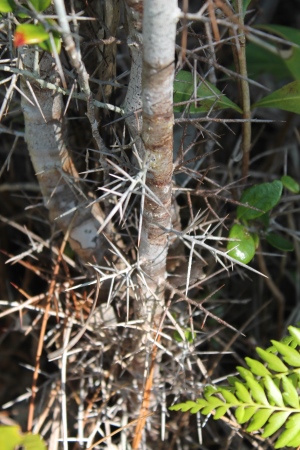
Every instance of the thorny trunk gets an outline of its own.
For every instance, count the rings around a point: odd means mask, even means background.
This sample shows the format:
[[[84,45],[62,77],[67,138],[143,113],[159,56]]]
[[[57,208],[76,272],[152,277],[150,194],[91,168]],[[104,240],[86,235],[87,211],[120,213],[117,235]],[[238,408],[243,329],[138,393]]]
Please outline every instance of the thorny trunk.
[[[144,0],[143,34],[143,76],[142,91],[143,117],[142,138],[145,148],[144,161],[148,169],[146,183],[151,192],[145,199],[143,214],[143,222],[139,252],[140,263],[145,276],[146,285],[141,283],[141,288],[146,309],[145,314],[150,324],[160,317],[164,300],[164,285],[166,274],[166,260],[168,245],[168,236],[167,229],[170,229],[171,221],[171,205],[173,162],[173,91],[176,26],[178,15],[177,0],[166,2],[162,0]]]
[[[79,256],[83,262],[95,262],[99,263],[103,262],[104,251],[103,238],[98,234],[98,230],[103,222],[103,214],[98,204],[88,207],[93,198],[85,195],[79,180],[78,174],[70,156],[65,140],[63,112],[64,108],[61,94],[40,88],[37,84],[22,79],[21,87],[23,92],[22,101],[22,107],[24,115],[26,140],[31,159],[41,188],[45,206],[49,211],[51,220],[65,233],[71,224],[70,236],[69,241],[72,248]],[[39,70],[41,78],[46,75],[59,85],[59,79],[54,60],[48,53],[44,53],[39,63]],[[34,72],[34,61],[37,54],[31,47],[24,51],[22,58],[24,69]]]

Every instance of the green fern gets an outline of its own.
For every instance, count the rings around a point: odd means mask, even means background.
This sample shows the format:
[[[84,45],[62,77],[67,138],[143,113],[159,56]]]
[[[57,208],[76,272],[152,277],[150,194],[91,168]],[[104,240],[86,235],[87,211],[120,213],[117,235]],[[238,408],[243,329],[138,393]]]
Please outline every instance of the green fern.
[[[200,412],[205,415],[212,413],[215,420],[219,419],[224,416],[229,409],[234,408],[237,422],[241,425],[248,423],[246,431],[253,432],[262,429],[262,437],[268,438],[282,428],[282,431],[275,444],[275,449],[286,447],[296,448],[300,446],[300,405],[298,392],[300,385],[300,329],[290,325],[288,329],[290,335],[279,341],[272,340],[272,346],[266,350],[259,348],[255,349],[263,362],[250,358],[245,358],[248,368],[237,367],[240,377],[228,377],[229,387],[207,386],[204,391],[204,397],[193,401],[189,401],[172,406],[171,410],[195,413]]]

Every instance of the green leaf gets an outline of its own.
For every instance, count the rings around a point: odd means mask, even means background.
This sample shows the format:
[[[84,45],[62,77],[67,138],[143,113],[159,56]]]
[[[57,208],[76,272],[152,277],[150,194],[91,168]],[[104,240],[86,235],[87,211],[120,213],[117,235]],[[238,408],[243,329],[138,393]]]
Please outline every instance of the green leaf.
[[[251,358],[247,357],[246,356],[245,360],[250,368],[252,373],[255,375],[260,376],[265,376],[270,375],[270,373],[268,369],[260,362]]]
[[[298,345],[300,345],[300,329],[292,326],[289,326],[288,329],[289,332],[292,337],[296,340]]]
[[[285,362],[294,367],[300,367],[300,354],[297,350],[290,347],[280,342],[273,340],[272,339],[272,343],[280,354],[283,355],[283,358]]]
[[[272,414],[272,410],[270,409],[259,409],[253,416],[251,420],[250,424],[247,428],[247,431],[250,432],[256,431],[263,427],[268,420],[271,414]]]
[[[294,414],[287,420],[286,424],[286,428],[275,443],[275,449],[281,448],[285,446],[288,446],[291,441],[296,437],[299,431],[300,421],[300,414],[298,413],[299,414]]]
[[[187,108],[190,114],[196,114],[209,111],[213,108],[214,111],[228,108],[232,108],[242,114],[242,110],[234,103],[222,93],[213,85],[207,81],[201,82],[199,87],[197,89],[197,105],[195,108],[194,91],[194,77],[190,72],[181,70],[176,76],[174,84],[174,112],[182,112]],[[188,105],[176,105],[176,103],[187,102],[190,101]],[[197,77],[197,85],[200,83]]]
[[[267,390],[268,394],[269,401],[274,403],[276,406],[283,407],[285,406],[284,403],[280,389],[277,386],[273,380],[269,375],[268,375],[264,377],[264,384]]]
[[[294,247],[292,243],[288,240],[274,233],[268,233],[266,236],[266,238],[267,242],[275,248],[278,249],[282,251],[293,251],[294,249]]]
[[[15,450],[15,448],[21,446],[26,450],[46,450],[46,446],[45,443],[39,435],[32,434],[30,433],[22,434],[19,426],[0,426],[0,434],[1,450]]]
[[[15,48],[27,44],[37,44],[48,39],[48,34],[45,30],[43,26],[39,24],[36,25],[32,24],[22,24],[17,26],[15,31],[14,38],[14,42]]]
[[[299,193],[300,192],[300,188],[299,183],[298,183],[291,177],[287,175],[281,177],[281,181],[284,187],[288,189],[291,192],[295,194]]]
[[[256,78],[260,75],[264,73],[270,73],[274,76],[276,80],[284,80],[291,77],[291,74],[285,63],[280,56],[272,53],[259,45],[255,44],[251,42],[252,43],[247,43],[246,50],[246,55],[248,74],[250,78]]]
[[[186,341],[190,343],[194,342],[193,341],[193,335],[190,329],[188,328],[184,330],[184,336]],[[173,332],[173,335],[174,339],[178,342],[183,342],[183,338],[177,330]]]
[[[184,412],[188,411],[192,408],[198,405],[195,402],[191,401],[186,401],[188,402],[176,404],[170,407],[170,410],[178,411],[182,411]],[[201,405],[199,405],[200,407],[201,410]]]
[[[283,391],[282,395],[284,400],[287,405],[293,407],[291,408],[299,409],[299,397],[296,388],[295,388],[293,383],[289,378],[284,375],[282,377],[282,383]]]
[[[19,426],[2,426],[1,424],[0,428],[0,432],[1,450],[14,450],[17,446],[21,445],[23,438],[19,431],[21,431]]]
[[[273,108],[277,108],[283,110],[300,114],[300,81],[294,81],[273,92],[269,95],[263,98],[254,104],[252,105],[252,109],[258,107]]]
[[[27,433],[24,437],[22,444],[22,445],[24,448],[24,450],[46,450],[46,446],[44,441],[42,440],[40,436],[35,434]]]
[[[14,2],[11,0],[0,0],[0,11],[1,13],[5,13],[12,12],[14,9]]]
[[[230,230],[228,238],[236,240],[232,241],[228,241],[227,245],[228,255],[240,262],[247,264],[251,261],[255,254],[255,242],[252,236],[245,226],[239,224],[235,224]]]
[[[268,366],[269,369],[279,373],[286,372],[288,371],[288,367],[282,362],[280,358],[272,353],[269,352],[258,347],[257,346],[256,350],[259,356],[266,362],[267,362]]]
[[[247,377],[246,382],[250,389],[252,398],[258,403],[265,406],[269,406],[269,403],[263,388],[262,387],[258,382],[258,381],[253,378],[249,377]]]
[[[48,8],[50,6],[51,2],[51,0],[30,0],[30,2],[35,9],[36,11],[41,12]]]
[[[257,410],[257,406],[253,406],[247,407],[246,408],[242,405],[241,407],[237,408],[235,412],[235,416],[239,424],[242,424],[247,422],[250,420]]]
[[[239,372],[243,379],[244,377],[245,381],[247,377],[251,377],[254,378],[254,376],[251,371],[241,366],[237,366],[236,368],[238,372]]]
[[[225,406],[221,406],[216,409],[214,416],[213,415],[214,420],[217,420],[224,416],[229,408],[229,405],[223,405]]]
[[[266,438],[270,436],[280,429],[280,427],[284,424],[291,413],[288,411],[279,411],[281,412],[277,412],[273,413],[269,420],[268,424],[265,426],[264,431],[262,435],[262,437]]]
[[[229,403],[233,405],[237,405],[240,403],[233,393],[231,392],[227,389],[223,388],[219,388],[219,392],[221,393],[224,398],[227,404],[228,403]]]
[[[297,29],[291,27],[287,27],[279,25],[266,25],[262,26],[259,26],[259,29],[269,32],[274,35],[294,43],[298,46],[292,46],[289,44],[284,45],[280,44],[277,45],[277,49],[280,53],[280,57],[288,70],[295,80],[300,80],[300,31]]]
[[[245,385],[240,382],[236,382],[235,385],[236,390],[236,394],[239,400],[244,403],[249,404],[253,403],[253,402],[252,398]]]
[[[276,180],[271,183],[264,183],[255,185],[245,190],[242,195],[240,202],[246,205],[257,208],[258,210],[249,209],[247,206],[243,206],[239,205],[237,209],[237,215],[238,219],[246,221],[254,219],[261,216],[265,213],[273,208],[279,201],[281,197],[282,191],[282,183],[278,180]]]

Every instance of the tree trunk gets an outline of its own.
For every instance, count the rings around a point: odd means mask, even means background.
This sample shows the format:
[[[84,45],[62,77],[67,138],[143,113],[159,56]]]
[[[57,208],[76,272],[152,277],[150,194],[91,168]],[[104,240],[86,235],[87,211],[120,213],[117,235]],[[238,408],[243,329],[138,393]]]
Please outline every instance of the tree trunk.
[[[71,224],[69,241],[72,248],[83,262],[101,263],[103,259],[105,246],[102,237],[98,234],[98,230],[103,222],[103,214],[98,204],[88,207],[92,199],[85,194],[81,185],[78,174],[68,151],[65,139],[63,111],[64,107],[61,94],[40,88],[38,84],[22,79],[21,88],[26,97],[22,96],[22,106],[25,123],[25,137],[30,155],[41,189],[45,206],[49,211],[51,221],[55,222],[65,234]],[[46,78],[59,85],[59,79],[54,60],[48,53],[44,53],[39,63],[40,77]],[[26,48],[22,55],[24,69],[34,72],[34,60],[38,53],[32,48]]]
[[[146,309],[144,313],[150,323],[160,317],[164,300],[164,285],[166,274],[166,260],[168,245],[168,234],[166,230],[171,227],[171,205],[173,162],[173,92],[176,25],[178,18],[177,0],[166,2],[162,0],[144,0],[143,34],[143,80],[142,89],[143,118],[142,137],[145,148],[145,163],[148,169],[146,183],[153,195],[147,195],[145,199],[139,256],[142,270],[144,272],[147,285],[141,284],[143,299]]]

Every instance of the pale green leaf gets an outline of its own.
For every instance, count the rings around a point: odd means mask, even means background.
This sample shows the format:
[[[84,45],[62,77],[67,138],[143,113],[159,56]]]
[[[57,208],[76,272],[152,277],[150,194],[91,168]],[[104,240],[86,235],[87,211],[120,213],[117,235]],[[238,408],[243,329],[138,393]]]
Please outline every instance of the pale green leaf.
[[[238,408],[237,408],[235,412],[235,416],[239,424],[243,424],[249,421],[258,409],[257,406],[244,407],[242,406]]]
[[[170,407],[171,410],[178,411],[182,411],[184,412],[189,411],[189,410],[197,405],[195,402],[191,401],[187,401],[187,402],[174,405]]]
[[[227,403],[229,403],[233,405],[238,405],[239,403],[238,399],[236,398],[234,394],[227,389],[223,388],[219,388],[219,391],[222,395]]]
[[[279,428],[286,422],[286,421],[290,414],[290,412],[288,411],[279,411],[281,412],[277,412],[273,413],[269,420],[268,424],[266,425],[264,429],[264,434],[263,432],[262,437],[266,438],[270,436],[280,429]]]
[[[289,378],[284,375],[283,375],[281,380],[283,389],[284,391],[282,395],[286,404],[296,409],[299,409],[299,397],[296,389],[293,384],[293,383]]]
[[[288,446],[293,448],[297,448],[297,450],[300,450],[298,449],[300,445],[300,430],[299,430],[297,435],[289,442]]]
[[[272,409],[259,409],[253,416],[251,420],[250,425],[247,427],[247,431],[250,432],[256,431],[263,427],[265,425],[269,418],[272,413]]]
[[[283,355],[283,358],[285,362],[294,367],[300,367],[300,354],[297,350],[290,347],[290,346],[286,345],[281,342],[273,340],[272,339],[272,343],[280,354]]]
[[[269,369],[279,373],[286,372],[288,371],[288,367],[281,361],[279,357],[265,350],[258,347],[257,346],[256,350],[259,356],[266,362],[267,362],[268,366]]]
[[[246,387],[240,382],[236,382],[235,385],[236,390],[236,394],[240,401],[247,404],[248,403],[253,403],[252,397],[251,396]]]
[[[270,373],[268,369],[260,362],[251,358],[247,357],[246,356],[245,360],[250,368],[252,373],[258,376],[263,376],[270,375]]]
[[[293,420],[293,426],[287,426],[289,422],[292,419],[288,419],[286,423],[286,428],[279,437],[275,444],[274,448],[277,449],[281,448],[285,446],[288,446],[291,441],[296,437],[299,432],[300,422],[300,417],[298,417],[298,421]],[[296,415],[297,414],[293,415],[296,416]],[[300,416],[300,414],[297,415]]]
[[[46,450],[46,446],[44,441],[43,441],[39,435],[29,433],[24,435],[24,439],[23,440],[22,445],[24,448],[24,450]]]
[[[213,415],[214,420],[217,420],[224,416],[229,408],[229,405],[223,405],[225,406],[221,406],[216,409],[214,416]]]
[[[254,376],[251,371],[247,369],[242,366],[237,366],[236,368],[239,373],[240,373],[241,377],[245,379],[245,381],[247,377],[251,377],[254,378]]]
[[[203,415],[207,415],[211,413],[214,409],[214,406],[213,405],[209,405],[205,407],[204,407],[201,412]]]
[[[207,112],[211,110],[219,110],[227,108],[231,108],[241,113],[243,113],[241,109],[213,85],[206,81],[201,82],[197,77],[197,84],[198,86],[196,94],[197,98],[195,107],[194,88],[194,77],[190,72],[182,70],[175,76],[174,89],[174,112],[182,112],[187,108],[190,114],[197,114],[203,112]],[[181,105],[176,105],[176,103],[189,102],[189,104]]]
[[[285,407],[284,403],[280,389],[277,387],[272,378],[268,375],[264,377],[264,384],[267,390],[268,394],[269,401],[274,403],[276,406]]]
[[[19,426],[8,426],[0,425],[0,432],[1,450],[14,450],[17,446],[21,445],[23,438],[21,434],[21,431]]]
[[[241,197],[240,202],[245,204],[245,206],[239,205],[237,209],[237,215],[238,219],[246,221],[255,219],[259,217],[273,208],[279,201],[281,197],[282,191],[282,184],[280,180],[275,180],[270,183],[263,183],[252,186],[244,191]],[[251,209],[246,206],[247,204],[251,207],[257,208],[258,210]]]
[[[258,382],[258,381],[253,378],[247,376],[246,381],[248,386],[249,386],[251,393],[252,398],[259,404],[262,405],[269,406],[269,403],[263,388],[262,387]]]
[[[288,329],[289,332],[296,341],[297,341],[298,345],[300,345],[300,329],[292,326],[289,326]]]

